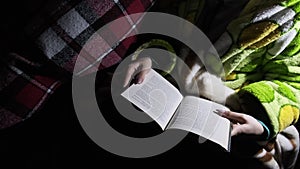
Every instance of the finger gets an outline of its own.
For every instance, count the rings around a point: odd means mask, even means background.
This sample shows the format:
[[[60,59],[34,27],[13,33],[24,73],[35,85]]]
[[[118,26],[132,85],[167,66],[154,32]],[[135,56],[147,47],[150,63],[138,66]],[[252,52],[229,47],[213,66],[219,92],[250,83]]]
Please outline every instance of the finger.
[[[138,82],[140,82],[141,83],[145,77],[146,74],[148,73],[152,66],[152,62],[150,58],[146,57],[144,58],[142,58],[134,62],[129,65],[127,70],[124,82],[123,87],[126,87],[128,85],[134,74],[134,73],[138,73],[136,72],[141,71],[139,74],[141,74],[136,77]]]
[[[240,123],[246,123],[246,121],[244,117],[244,114],[230,111],[226,111],[222,113],[222,116],[229,119],[229,120],[233,120]]]
[[[243,133],[243,125],[237,124],[233,124],[232,127],[231,136],[235,136],[241,133]]]
[[[136,83],[138,83],[139,84],[143,82],[146,76],[146,75],[150,70],[151,69],[146,69],[144,70],[143,70],[140,72],[139,73],[137,76]]]
[[[138,64],[137,63],[133,63],[131,64],[130,64],[127,70],[124,82],[123,87],[126,87],[129,83],[132,78],[132,77],[134,73],[134,71],[135,73],[138,67]]]
[[[140,63],[139,66],[139,71],[140,71],[136,77],[136,83],[140,84],[141,83],[142,83],[146,76],[146,75],[150,70],[152,66],[152,63],[150,58],[142,58],[139,63]]]

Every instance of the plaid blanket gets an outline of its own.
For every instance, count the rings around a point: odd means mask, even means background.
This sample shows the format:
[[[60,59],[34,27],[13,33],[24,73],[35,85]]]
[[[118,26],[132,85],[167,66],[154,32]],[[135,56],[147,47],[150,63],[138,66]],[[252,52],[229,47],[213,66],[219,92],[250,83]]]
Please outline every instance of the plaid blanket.
[[[23,57],[15,53],[11,53],[6,57],[2,58],[0,61],[0,129],[6,128],[14,125],[30,117],[34,113],[40,109],[42,105],[46,102],[51,94],[61,85],[61,81],[52,77],[44,75],[32,69],[38,69],[40,64],[30,61]]]
[[[85,0],[81,1],[75,0],[62,0],[62,5],[57,9],[52,12],[50,16],[46,15],[39,15],[33,19],[31,24],[29,24],[27,31],[30,37],[33,37],[35,42],[48,58],[50,59],[63,69],[71,73],[73,72],[74,65],[79,53],[84,49],[85,54],[84,58],[80,58],[80,69],[79,74],[94,71],[108,67],[118,62],[125,56],[126,52],[130,46],[136,39],[135,37],[126,38],[125,34],[120,34],[119,29],[126,30],[126,35],[135,30],[134,28],[141,18],[131,18],[127,16],[134,13],[147,11],[153,4],[153,0]],[[105,33],[111,37],[119,40],[119,42],[115,44],[110,44],[104,39],[98,36],[97,44],[87,44],[86,43],[95,32],[106,24],[114,20],[125,15],[128,21],[118,28],[112,28],[109,30],[105,30]],[[96,53],[89,53],[89,49],[95,48],[95,45],[99,48]],[[100,68],[92,67],[95,63],[101,61]],[[50,22],[43,23],[50,19]]]
[[[34,56],[28,56],[23,54],[11,53],[6,57],[0,61],[0,94],[0,129],[10,127],[28,118],[34,113],[40,110],[47,100],[64,81],[70,79],[73,72],[74,65],[79,53],[84,50],[86,55],[80,58],[80,69],[76,74],[81,75],[107,68],[117,63],[123,58],[131,45],[136,41],[136,37],[127,37],[114,28],[105,31],[118,40],[116,44],[108,44],[105,39],[100,37],[97,44],[86,44],[90,37],[99,29],[106,24],[120,17],[126,16],[128,23],[123,25],[122,29],[127,29],[126,35],[135,29],[131,29],[143,18],[130,18],[128,15],[135,13],[148,11],[155,1],[151,0],[57,0],[60,2],[54,1],[49,1],[44,5],[45,9],[41,9],[27,25],[25,31],[29,41],[34,43],[36,48],[41,50],[42,55]],[[99,48],[96,53],[89,53],[89,48],[95,48]],[[91,65],[101,61],[100,67],[95,68]],[[53,72],[60,72],[62,76],[58,76]]]

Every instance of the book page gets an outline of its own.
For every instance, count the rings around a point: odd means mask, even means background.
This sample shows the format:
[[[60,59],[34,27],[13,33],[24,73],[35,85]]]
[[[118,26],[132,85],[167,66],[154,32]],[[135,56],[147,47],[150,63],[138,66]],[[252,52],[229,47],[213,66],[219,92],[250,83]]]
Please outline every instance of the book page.
[[[183,97],[179,91],[168,81],[158,73],[155,70],[151,69],[144,80],[141,84],[134,84],[125,90],[121,95],[127,99],[147,114],[158,123],[160,127],[164,130],[175,112],[181,101]]]
[[[230,146],[230,135],[231,130],[230,121],[227,119],[222,117],[214,112],[218,109],[228,110],[228,108],[223,105],[204,99],[197,97],[191,96],[187,96],[183,98],[183,99],[180,105],[170,123],[166,128],[173,128],[180,129],[192,132],[212,141],[220,145],[228,151]]]

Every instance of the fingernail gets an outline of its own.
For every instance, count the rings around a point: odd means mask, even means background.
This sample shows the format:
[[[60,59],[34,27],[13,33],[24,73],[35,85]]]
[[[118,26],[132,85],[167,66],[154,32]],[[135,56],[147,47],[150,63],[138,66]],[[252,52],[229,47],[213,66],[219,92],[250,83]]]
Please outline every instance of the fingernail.
[[[137,83],[140,84],[143,82],[143,79],[140,78],[140,80],[139,78]]]
[[[217,109],[215,110],[218,115],[222,116],[226,115],[226,112],[228,111],[220,109]]]
[[[217,109],[213,111],[215,113],[219,115],[221,115],[223,113],[219,110]]]
[[[225,113],[227,111],[220,109],[216,109],[217,112],[221,113]]]

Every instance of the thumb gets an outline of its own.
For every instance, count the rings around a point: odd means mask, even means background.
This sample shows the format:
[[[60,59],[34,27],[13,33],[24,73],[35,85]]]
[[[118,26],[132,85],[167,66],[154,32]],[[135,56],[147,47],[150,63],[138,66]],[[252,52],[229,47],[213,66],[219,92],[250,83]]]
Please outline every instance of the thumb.
[[[233,124],[232,127],[231,136],[235,136],[241,133],[242,133],[243,129],[243,125],[237,124]]]

